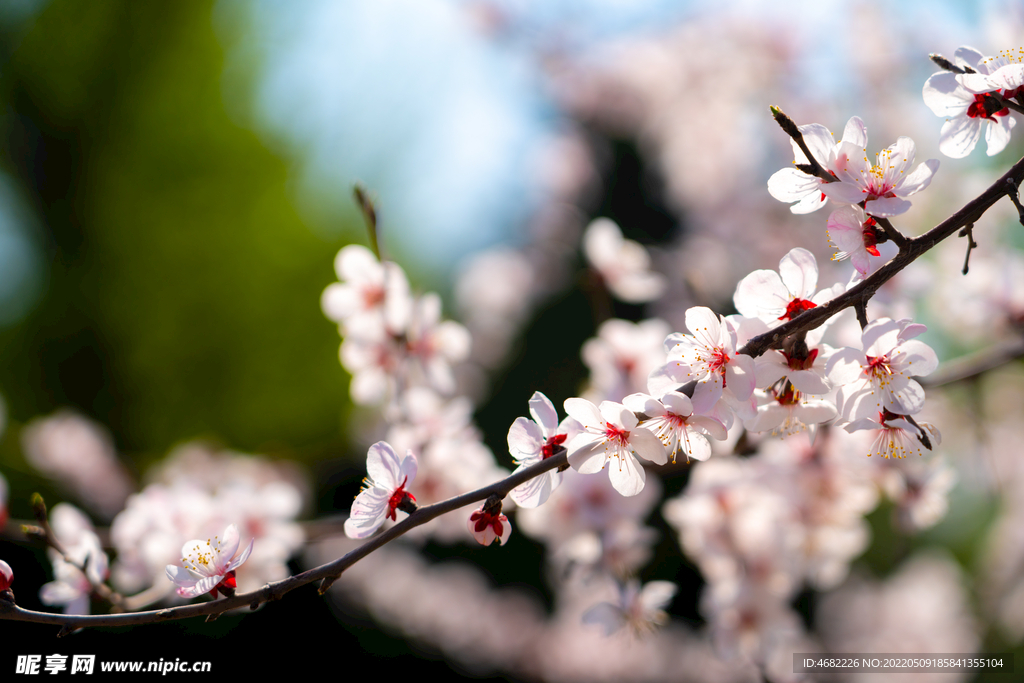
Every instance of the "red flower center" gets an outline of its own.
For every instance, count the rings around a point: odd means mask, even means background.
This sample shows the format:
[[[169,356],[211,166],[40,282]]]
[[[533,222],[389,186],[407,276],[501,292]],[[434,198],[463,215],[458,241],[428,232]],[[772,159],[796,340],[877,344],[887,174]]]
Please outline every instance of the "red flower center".
[[[629,436],[629,431],[620,428],[610,423],[606,423],[606,431],[605,429],[606,438],[610,441],[617,441],[620,445],[624,445],[627,443]]]
[[[474,528],[476,532],[483,532],[489,525],[499,539],[503,535],[503,524],[501,520],[501,513],[493,514],[483,511],[476,511],[471,514],[471,519],[474,523]]]
[[[874,218],[870,217],[862,224],[862,235],[863,243],[867,252],[874,256],[881,256],[876,246],[878,237],[877,233],[876,222]]]
[[[816,304],[808,300],[804,299],[795,298],[787,304],[785,313],[777,319],[782,320],[790,320],[794,317],[805,311],[816,307]]]
[[[971,118],[983,118],[994,122],[996,116],[1005,116],[1009,114],[1009,109],[1005,107],[997,111],[990,111],[991,104],[988,103],[992,98],[984,94],[976,94],[974,102],[970,104],[967,111],[967,115]]]
[[[798,371],[803,370],[807,370],[811,368],[818,354],[818,349],[817,348],[809,350],[807,357],[803,359],[783,353],[784,356],[790,369]]]
[[[404,490],[408,478],[406,477],[389,499],[387,517],[393,521],[397,521],[396,509],[402,504],[403,500],[407,497],[415,504],[415,497]]]
[[[555,451],[560,445],[564,443],[567,437],[567,434],[556,434],[548,439],[543,445],[541,449],[543,460],[553,456]]]
[[[784,391],[781,393],[776,393],[776,399],[778,403],[784,406],[797,405],[800,400],[800,393],[795,389],[791,383],[786,382]]]
[[[214,598],[218,597],[218,589],[227,589],[234,590],[237,586],[235,569],[227,573],[222,581],[210,591]],[[228,594],[226,590],[224,594]]]
[[[877,375],[892,374],[892,370],[889,368],[888,359],[886,356],[873,357],[871,356],[866,356],[868,363],[868,367],[864,370],[865,374],[879,376]]]

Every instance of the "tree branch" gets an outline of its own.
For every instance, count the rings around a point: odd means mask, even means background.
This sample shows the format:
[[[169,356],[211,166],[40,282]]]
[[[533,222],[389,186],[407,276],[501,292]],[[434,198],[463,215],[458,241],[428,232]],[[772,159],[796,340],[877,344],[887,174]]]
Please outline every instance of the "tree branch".
[[[802,133],[794,121],[777,107],[771,105],[770,110],[775,120],[780,126],[792,139],[808,160],[808,164],[798,164],[797,167],[802,171],[815,176],[828,183],[836,181],[835,177],[820,165],[807,146]]]
[[[421,507],[404,520],[370,539],[341,558],[279,581],[267,584],[258,590],[228,598],[197,604],[140,612],[104,615],[67,615],[26,610],[13,603],[0,600],[0,620],[21,621],[62,626],[58,638],[85,627],[113,627],[149,624],[201,616],[212,619],[228,611],[247,607],[254,611],[260,604],[279,599],[292,590],[316,581],[326,581],[321,587],[321,593],[349,567],[378,548],[441,515],[486,499],[493,495],[503,499],[515,487],[535,477],[557,468],[568,466],[567,452],[563,448],[559,453],[490,485],[432,505]]]
[[[923,254],[942,241],[966,226],[976,222],[987,210],[1001,198],[1014,192],[1024,178],[1024,157],[984,192],[947,219],[928,232],[907,242],[905,249],[901,249],[895,257],[873,274],[842,294],[822,305],[805,311],[778,327],[750,340],[738,351],[756,358],[771,348],[778,348],[788,336],[804,333],[817,327],[836,314],[862,301],[867,301],[885,283]]]

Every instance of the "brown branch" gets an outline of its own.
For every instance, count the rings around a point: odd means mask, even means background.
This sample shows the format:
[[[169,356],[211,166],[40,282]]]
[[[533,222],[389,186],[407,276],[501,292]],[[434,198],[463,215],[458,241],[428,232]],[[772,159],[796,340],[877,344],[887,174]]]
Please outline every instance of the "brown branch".
[[[563,449],[560,453],[515,473],[502,480],[476,490],[432,505],[421,507],[404,520],[367,541],[341,558],[279,581],[270,583],[255,591],[220,600],[149,611],[106,615],[67,615],[26,610],[14,604],[0,600],[0,620],[23,621],[61,626],[59,637],[85,627],[112,627],[147,624],[203,616],[210,619],[231,610],[247,608],[254,611],[260,604],[279,599],[292,590],[316,581],[323,581],[321,593],[349,567],[378,548],[411,530],[447,513],[493,496],[504,498],[514,487],[551,470],[568,466],[567,452]]]
[[[1024,339],[1017,339],[971,355],[951,361],[942,364],[937,371],[926,377],[919,377],[915,380],[927,388],[939,387],[975,378],[987,372],[1024,357]]]
[[[874,216],[873,217],[876,223],[880,226],[887,237],[891,240],[902,250],[910,240],[898,230],[892,224],[887,218]]]
[[[973,237],[973,231],[974,223],[972,223],[963,228],[959,233],[959,237],[967,237],[968,241],[964,262],[962,270],[962,274],[966,276],[969,271],[969,258],[972,250],[979,246],[975,241]]]
[[[770,110],[775,120],[780,126],[793,140],[808,160],[808,164],[798,164],[797,168],[804,172],[817,177],[828,183],[836,181],[835,177],[820,165],[807,146],[802,133],[794,121],[777,107],[771,105]]]
[[[844,293],[820,306],[805,311],[778,327],[750,340],[738,351],[756,358],[771,348],[778,348],[788,336],[803,333],[816,328],[834,315],[862,301],[867,301],[878,289],[920,256],[942,241],[968,225],[974,223],[994,204],[1001,198],[1014,192],[1024,178],[1024,157],[984,192],[950,217],[919,237],[909,240],[906,245],[894,258],[874,273]]]

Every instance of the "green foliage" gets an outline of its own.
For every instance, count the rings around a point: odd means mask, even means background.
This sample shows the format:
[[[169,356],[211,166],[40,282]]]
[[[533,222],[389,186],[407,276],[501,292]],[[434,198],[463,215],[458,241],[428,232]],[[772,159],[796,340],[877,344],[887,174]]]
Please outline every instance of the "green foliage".
[[[22,421],[70,404],[111,427],[122,449],[159,456],[176,442],[205,435],[240,449],[319,453],[342,442],[338,424],[347,402],[347,380],[337,361],[338,334],[319,309],[320,292],[334,278],[332,260],[344,239],[329,240],[304,226],[288,196],[288,167],[247,130],[229,118],[222,88],[223,50],[214,31],[209,2],[50,2],[10,51],[0,93],[8,112],[2,163],[34,201],[51,250],[50,288],[24,324],[1,335],[5,358],[0,368],[0,387],[15,418]],[[362,226],[350,225],[343,234],[357,235]]]

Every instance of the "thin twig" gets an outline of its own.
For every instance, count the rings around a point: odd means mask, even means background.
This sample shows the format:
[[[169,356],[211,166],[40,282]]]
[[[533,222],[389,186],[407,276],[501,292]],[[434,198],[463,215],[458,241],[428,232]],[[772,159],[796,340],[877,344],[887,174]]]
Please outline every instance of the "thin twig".
[[[1024,107],[1011,99],[1005,97],[997,91],[984,94],[998,102],[1001,106],[1001,108],[1008,108],[1020,114],[1024,115]]]
[[[796,165],[800,170],[820,178],[827,183],[835,182],[836,178],[820,165],[807,146],[802,133],[796,123],[778,107],[772,106],[770,110],[775,120],[780,126],[793,140],[808,160],[808,163]]]
[[[94,582],[86,568],[88,557],[80,563],[71,557],[57,538],[48,520],[48,511],[44,500],[40,494],[35,493],[32,498],[32,505],[38,526],[33,529],[27,525],[25,530],[26,536],[32,535],[41,537],[44,543],[60,555],[63,561],[79,570],[91,587],[91,593],[110,604],[117,611],[124,610],[124,597],[105,584]]]
[[[931,230],[917,238],[909,240],[906,246],[890,261],[874,273],[842,294],[824,304],[805,311],[771,331],[752,338],[738,351],[756,358],[769,349],[779,347],[786,337],[814,329],[836,314],[860,301],[869,299],[882,286],[916,259],[939,243],[967,225],[975,222],[997,201],[1008,194],[1008,182],[1012,182],[1014,190],[1024,178],[1024,158],[1021,158],[998,180],[980,195]]]
[[[973,237],[973,231],[974,223],[971,223],[960,231],[958,237],[967,237],[968,241],[963,268],[962,269],[962,274],[966,276],[969,270],[969,259],[972,249],[977,248],[978,246]]]
[[[67,615],[27,610],[10,603],[0,601],[0,619],[57,625],[62,627],[58,637],[85,627],[111,627],[147,624],[203,616],[219,615],[234,609],[247,608],[254,610],[263,603],[279,599],[290,591],[313,582],[329,579],[333,582],[343,571],[378,548],[411,530],[447,513],[494,496],[504,498],[515,487],[537,476],[568,464],[567,453],[564,449],[555,455],[485,487],[432,505],[422,507],[402,521],[370,539],[341,558],[279,581],[270,583],[255,591],[220,600],[150,611],[105,615]]]
[[[942,364],[937,371],[926,377],[919,377],[915,380],[927,388],[939,387],[976,378],[983,374],[1013,361],[1024,358],[1024,339],[1017,339],[971,355],[951,361]]]

